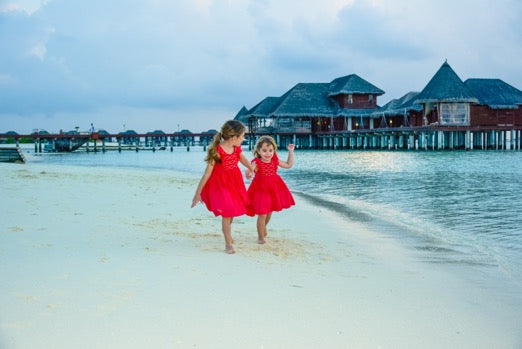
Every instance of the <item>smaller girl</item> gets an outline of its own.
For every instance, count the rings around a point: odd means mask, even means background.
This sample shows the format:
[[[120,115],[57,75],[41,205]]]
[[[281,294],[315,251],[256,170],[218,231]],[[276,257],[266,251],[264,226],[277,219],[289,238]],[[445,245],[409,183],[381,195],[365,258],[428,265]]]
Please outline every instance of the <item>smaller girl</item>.
[[[256,174],[249,187],[247,192],[250,203],[247,214],[250,216],[258,215],[257,223],[258,241],[259,244],[264,244],[267,233],[267,225],[271,219],[272,212],[288,208],[295,204],[294,199],[288,188],[282,179],[277,173],[278,166],[287,169],[293,167],[294,155],[294,144],[288,144],[288,158],[286,162],[279,159],[276,153],[277,147],[276,143],[272,137],[268,136],[261,136],[258,141],[253,152],[255,157],[252,161],[256,168]]]
[[[222,126],[221,131],[216,134],[212,143],[209,147],[206,159],[207,167],[199,183],[192,201],[192,208],[199,202],[203,202],[209,211],[213,212],[215,216],[222,216],[222,229],[226,243],[225,252],[229,254],[235,253],[231,231],[231,225],[234,217],[243,215],[247,212],[248,198],[241,171],[238,166],[238,160],[247,168],[246,178],[251,178],[254,169],[242,152],[241,146],[245,133],[245,127],[241,122],[234,120],[229,120]]]

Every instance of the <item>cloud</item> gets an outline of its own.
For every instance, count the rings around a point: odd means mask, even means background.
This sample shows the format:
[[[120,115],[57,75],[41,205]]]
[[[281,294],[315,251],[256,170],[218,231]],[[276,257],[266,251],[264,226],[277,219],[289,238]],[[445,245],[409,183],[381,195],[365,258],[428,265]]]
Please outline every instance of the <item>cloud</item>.
[[[391,17],[389,13],[367,1],[357,1],[351,6],[345,7],[339,14],[338,28],[334,36],[335,40],[340,43],[344,51],[349,52],[356,52],[358,57],[364,57],[392,59],[404,59],[411,60],[426,58],[431,52],[429,45],[411,40],[414,35],[414,30],[403,31],[401,27],[396,25],[396,18]]]
[[[5,1],[0,2],[0,12],[10,12],[15,11],[20,12],[24,12],[30,15],[35,12],[43,5],[48,1],[42,0],[18,0],[16,1],[11,1],[3,2]]]
[[[167,115],[191,115],[190,121],[199,113],[202,120],[216,119],[212,115],[229,113],[232,118],[242,105],[251,107],[267,96],[281,95],[298,82],[327,82],[339,76],[355,73],[385,90],[387,98],[396,98],[413,89],[421,89],[446,58],[461,77],[499,77],[521,89],[522,79],[518,59],[521,55],[522,32],[516,29],[522,6],[517,0],[410,1],[406,0],[303,0],[298,3],[288,0],[213,0],[145,1],[13,0],[0,4],[0,114],[18,116],[27,123],[33,115],[49,115],[54,120],[61,116],[78,120],[89,115],[111,115],[115,118],[125,118],[114,111],[136,109],[131,115],[150,112],[168,120]],[[0,129],[15,127],[0,118]],[[220,127],[214,123],[207,128]]]

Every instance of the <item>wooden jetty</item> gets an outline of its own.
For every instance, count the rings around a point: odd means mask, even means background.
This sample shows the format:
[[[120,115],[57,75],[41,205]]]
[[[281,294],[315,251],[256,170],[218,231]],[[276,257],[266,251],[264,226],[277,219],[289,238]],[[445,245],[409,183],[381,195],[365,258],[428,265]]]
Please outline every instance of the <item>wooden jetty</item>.
[[[94,152],[112,150],[133,150],[137,151],[147,149],[154,151],[159,150],[165,150],[169,147],[172,152],[174,147],[186,147],[189,151],[191,146],[198,145],[202,145],[206,151],[207,144],[208,146],[216,133],[189,133],[185,134],[175,133],[146,133],[142,134],[136,133],[101,134],[96,132],[88,133],[71,132],[65,133],[52,134],[47,133],[19,134],[0,134],[0,139],[6,139],[13,140],[18,148],[22,139],[29,139],[34,141],[34,153],[62,151],[60,152],[74,151],[78,149],[82,149],[88,152],[92,151]]]
[[[20,147],[0,147],[0,162],[8,162],[23,163],[27,162]]]
[[[284,149],[288,143],[294,143],[298,149],[363,150],[433,150],[437,151],[446,150],[521,150],[522,136],[522,126],[449,126],[432,125],[428,126],[393,127],[368,129],[317,131],[313,133],[299,130],[270,131],[247,132],[246,139],[249,149],[253,148],[257,139],[262,135],[270,135],[274,137],[280,148]],[[163,133],[130,134],[126,135],[118,134],[107,134],[101,135],[93,134],[80,134],[10,135],[0,134],[0,138],[15,138],[17,148],[8,148],[12,151],[19,147],[19,138],[29,138],[34,140],[34,152],[56,151],[53,145],[59,140],[62,145],[69,142],[71,151],[77,149],[73,146],[80,141],[83,145],[79,149],[89,152],[104,152],[110,150],[131,150],[135,151],[146,150],[168,150],[173,151],[174,147],[184,147],[188,151],[194,146],[202,146],[204,151],[212,141],[214,134],[210,133],[171,134]]]

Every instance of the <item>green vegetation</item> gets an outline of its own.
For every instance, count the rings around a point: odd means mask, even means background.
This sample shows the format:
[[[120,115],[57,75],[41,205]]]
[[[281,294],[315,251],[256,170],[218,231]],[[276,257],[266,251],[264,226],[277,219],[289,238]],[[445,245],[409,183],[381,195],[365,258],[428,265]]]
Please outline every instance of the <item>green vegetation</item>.
[[[5,139],[0,139],[0,143],[7,144],[15,144],[16,142],[15,138],[3,138]],[[23,144],[34,143],[34,140],[31,138],[20,138],[19,141],[20,144]]]

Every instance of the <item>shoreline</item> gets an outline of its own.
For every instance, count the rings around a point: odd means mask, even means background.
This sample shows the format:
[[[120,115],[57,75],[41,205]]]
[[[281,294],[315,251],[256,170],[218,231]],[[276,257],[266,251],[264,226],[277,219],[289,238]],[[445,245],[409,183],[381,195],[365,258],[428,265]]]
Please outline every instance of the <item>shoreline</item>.
[[[313,205],[300,195],[296,195],[296,206],[273,215],[266,245],[258,245],[254,218],[239,217],[232,226],[237,254],[225,255],[220,221],[201,205],[190,210],[190,201],[198,181],[196,176],[165,171],[147,171],[33,164],[23,166],[0,164],[5,179],[0,186],[1,196],[11,198],[2,203],[5,218],[0,223],[0,276],[4,281],[0,287],[0,348],[39,347],[180,347],[278,348],[283,347],[437,348],[444,347],[475,348],[513,348],[522,344],[522,337],[515,326],[521,319],[516,310],[445,268],[419,262],[398,242],[322,207]]]

